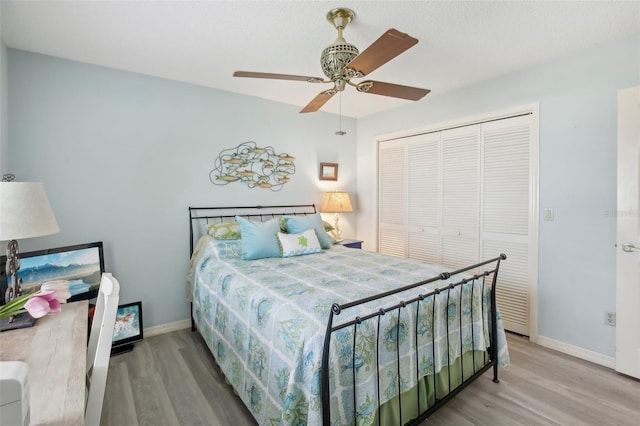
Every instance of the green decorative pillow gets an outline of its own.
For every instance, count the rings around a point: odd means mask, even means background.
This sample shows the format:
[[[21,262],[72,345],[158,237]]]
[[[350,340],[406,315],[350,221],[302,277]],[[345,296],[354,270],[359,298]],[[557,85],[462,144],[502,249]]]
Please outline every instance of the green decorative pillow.
[[[207,231],[209,235],[215,239],[222,240],[235,240],[241,238],[240,225],[236,222],[223,222],[221,223],[212,223],[207,225]]]
[[[327,232],[329,232],[335,230],[335,228],[329,223],[327,221],[323,220],[322,222],[324,230]]]
[[[331,247],[331,239],[324,229],[320,214],[312,214],[314,215],[298,216],[284,216],[286,223],[288,233],[293,234],[301,233],[309,229],[314,229],[316,232],[317,238],[322,248],[327,249]]]
[[[286,234],[279,232],[277,235],[282,257],[287,257],[311,254],[320,252],[322,250],[314,229],[310,229],[300,234]]]
[[[243,260],[252,260],[273,257],[280,257],[280,248],[278,243],[277,234],[279,231],[279,220],[275,218],[265,222],[256,222],[245,219],[237,215],[235,220],[239,223],[242,237],[241,242]]]

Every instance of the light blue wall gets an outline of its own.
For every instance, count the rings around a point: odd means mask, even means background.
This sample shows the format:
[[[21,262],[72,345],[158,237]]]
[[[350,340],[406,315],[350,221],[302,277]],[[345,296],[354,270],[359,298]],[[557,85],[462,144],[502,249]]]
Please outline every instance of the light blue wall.
[[[0,178],[4,173],[8,173],[8,139],[7,100],[8,79],[7,76],[7,48],[0,37]]]
[[[432,93],[418,103],[358,120],[358,192],[360,199],[357,229],[367,248],[375,249],[376,243],[376,136],[478,115],[539,102],[540,110],[540,210],[550,207],[555,209],[555,222],[540,222],[539,237],[538,331],[540,335],[609,356],[615,356],[615,329],[604,325],[604,310],[615,311],[615,256],[616,222],[614,216],[606,214],[616,209],[616,103],[618,90],[640,84],[640,39],[636,37],[583,52],[534,68],[451,93],[442,94]]]
[[[189,318],[188,305],[185,300],[185,282],[188,264],[188,206],[319,203],[324,190],[340,188],[355,193],[355,119],[342,119],[347,136],[335,137],[338,116],[324,113],[298,114],[299,108],[242,95],[9,49],[8,63],[11,169],[20,181],[43,181],[61,230],[57,235],[21,241],[22,251],[94,241],[105,241],[106,268],[121,280],[121,302],[142,300],[146,328]],[[220,151],[250,140],[296,157],[296,173],[279,193],[261,188],[250,189],[240,183],[218,186],[211,185],[208,175]],[[320,161],[340,163],[339,181],[328,183],[317,180]],[[354,235],[346,214],[343,223],[346,235]]]

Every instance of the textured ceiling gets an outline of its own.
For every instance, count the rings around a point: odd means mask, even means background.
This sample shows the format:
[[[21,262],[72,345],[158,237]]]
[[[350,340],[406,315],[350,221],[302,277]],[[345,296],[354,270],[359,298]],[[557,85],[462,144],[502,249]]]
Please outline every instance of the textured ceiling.
[[[345,31],[345,39],[363,50],[389,28],[395,28],[419,39],[419,44],[370,74],[370,79],[431,89],[432,93],[418,102],[429,102],[429,97],[503,75],[585,49],[619,39],[640,35],[640,1],[587,1],[466,1],[297,1],[293,2],[273,1],[102,1],[3,1],[1,5],[1,37],[9,47],[256,96],[303,107],[320,91],[332,86],[292,81],[233,78],[232,71],[239,70],[322,76],[319,60],[321,50],[336,39],[336,30],[325,19],[327,12],[334,7],[350,7],[357,16]],[[348,87],[342,95],[342,113],[347,116],[361,117],[412,102],[358,92]],[[321,110],[338,113],[340,97],[335,95]]]

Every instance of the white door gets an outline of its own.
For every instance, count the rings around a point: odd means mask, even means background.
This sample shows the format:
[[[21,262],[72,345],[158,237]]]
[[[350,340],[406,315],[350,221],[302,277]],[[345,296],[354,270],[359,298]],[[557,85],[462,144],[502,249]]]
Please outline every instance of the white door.
[[[538,124],[537,104],[506,118],[487,117],[488,121],[474,124],[461,123],[451,128],[410,135],[379,142],[379,252],[443,265],[455,269],[505,253],[508,260],[501,265],[496,296],[506,330],[536,338],[536,307],[538,256]]]
[[[451,268],[460,268],[479,262],[478,240],[479,236],[479,219],[480,173],[479,153],[481,142],[481,125],[473,125],[442,131],[441,188],[441,203],[440,236],[441,264]]]
[[[618,135],[617,242],[617,277],[616,294],[617,316],[616,339],[616,370],[640,379],[640,86],[618,91]]]
[[[405,239],[406,217],[406,148],[404,140],[399,140],[379,144],[379,234],[378,238],[379,244],[378,251],[381,253],[405,258],[407,252]]]
[[[428,133],[430,134],[415,136],[407,139],[407,180],[406,184],[407,188],[407,248],[406,257],[436,264],[440,263],[439,230],[439,197],[438,193],[440,168],[439,160],[440,156],[440,133]]]
[[[501,263],[497,284],[496,297],[505,329],[535,338],[535,330],[530,326],[536,322],[531,318],[533,306],[531,300],[537,288],[537,214],[537,168],[536,161],[538,148],[533,135],[534,128],[532,114],[483,124],[482,167],[482,184],[480,216],[480,259],[488,259],[500,253],[507,254],[507,261]]]

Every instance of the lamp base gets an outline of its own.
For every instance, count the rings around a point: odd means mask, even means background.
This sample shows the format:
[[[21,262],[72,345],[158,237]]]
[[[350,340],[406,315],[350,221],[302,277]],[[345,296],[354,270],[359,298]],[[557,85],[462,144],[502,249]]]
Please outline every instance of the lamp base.
[[[13,316],[13,321],[10,322],[11,317],[7,318],[0,319],[0,332],[5,331],[23,328],[27,328],[33,326],[36,320],[28,312],[24,312]]]
[[[339,242],[343,241],[343,239],[339,225],[339,213],[336,212],[334,218],[334,228],[333,233],[334,239],[338,242]]]

